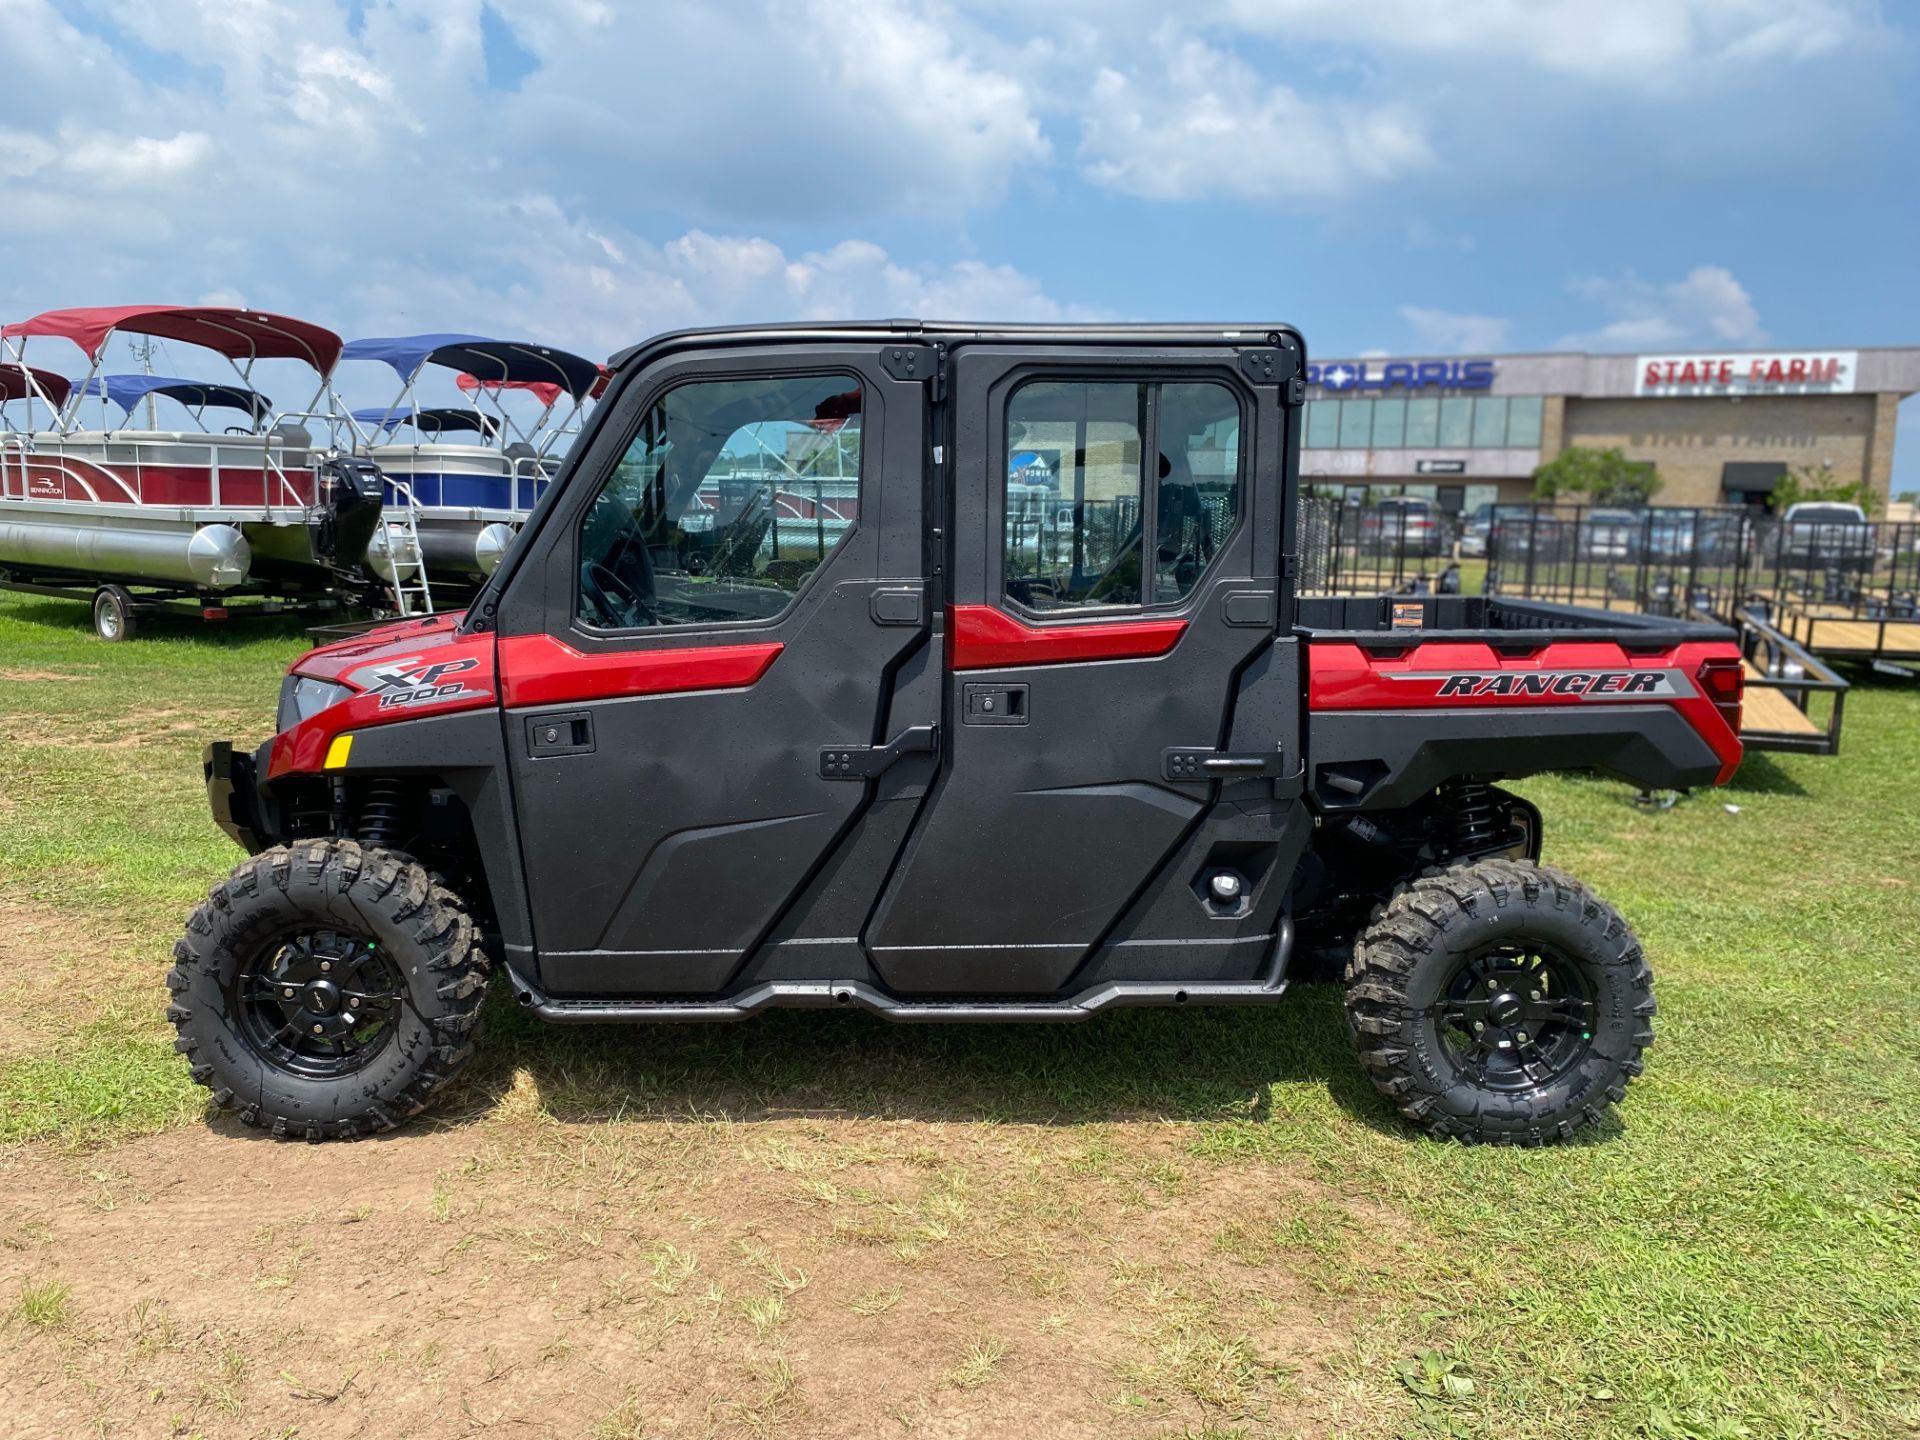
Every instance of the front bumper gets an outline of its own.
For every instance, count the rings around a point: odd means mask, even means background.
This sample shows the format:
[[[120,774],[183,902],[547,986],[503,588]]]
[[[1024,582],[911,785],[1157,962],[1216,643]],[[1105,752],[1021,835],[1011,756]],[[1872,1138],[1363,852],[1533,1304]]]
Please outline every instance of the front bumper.
[[[275,844],[265,812],[264,798],[257,785],[258,756],[236,751],[230,741],[217,741],[208,745],[203,756],[203,774],[214,822],[249,854],[257,854]]]

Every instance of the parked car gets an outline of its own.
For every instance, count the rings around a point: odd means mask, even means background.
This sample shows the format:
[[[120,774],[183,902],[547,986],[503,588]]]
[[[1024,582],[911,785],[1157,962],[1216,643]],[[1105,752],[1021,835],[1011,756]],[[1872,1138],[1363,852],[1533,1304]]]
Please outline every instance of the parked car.
[[[1580,554],[1588,560],[1631,561],[1641,558],[1646,521],[1646,513],[1621,509],[1599,509],[1590,511],[1578,521]]]
[[[1728,564],[1739,557],[1751,532],[1751,518],[1746,514],[1676,508],[1657,508],[1651,511],[1646,536],[1647,554],[1656,561],[1683,566],[1691,564],[1703,566]]]
[[[1361,515],[1359,536],[1364,551],[1418,556],[1438,556],[1443,550],[1443,517],[1434,502],[1420,497],[1391,496],[1382,498]]]
[[[1791,505],[1781,519],[1776,548],[1780,563],[1788,568],[1872,570],[1876,553],[1874,528],[1859,505],[1826,501],[1808,501]]]
[[[1009,476],[1005,440],[973,419],[999,403],[1059,404],[1031,375],[1099,375],[1072,383],[1131,414],[1157,389],[1218,392],[1217,409],[1265,417],[1300,374],[1305,342],[1284,327],[960,327],[892,322],[670,334],[616,356],[604,410],[468,611],[370,629],[297,659],[283,684],[276,736],[256,748],[216,741],[202,762],[213,817],[251,856],[216,884],[175,947],[168,1013],[190,1076],[244,1123],[315,1142],[387,1131],[424,1109],[468,1060],[489,993],[553,1023],[738,1021],[777,1007],[862,1010],[896,1021],[1081,1021],[1122,1005],[1280,1004],[1297,944],[1345,952],[1345,1028],[1372,1083],[1401,1115],[1437,1136],[1535,1146],[1597,1123],[1640,1070],[1656,1005],[1644,952],[1620,914],[1562,869],[1541,866],[1542,812],[1497,781],[1556,769],[1602,770],[1649,789],[1725,783],[1741,762],[1742,653],[1729,629],[1474,596],[1304,598],[1273,582],[1274,556],[1295,553],[1298,426],[1236,428],[1239,525],[1180,594],[1146,612],[1084,585],[1042,611],[1008,588],[1001,502],[963,486],[941,510],[937,474]],[[716,446],[657,439],[803,424],[852,377],[872,405],[849,535],[791,585],[755,568],[672,573],[649,561],[712,473]],[[1164,476],[1134,449],[1135,482],[1150,516]],[[950,447],[937,472],[926,434]]]
[[[1487,555],[1492,561],[1511,563],[1528,559],[1551,560],[1564,557],[1570,545],[1570,527],[1557,513],[1538,507],[1524,504],[1495,505],[1491,521]]]
[[[1464,558],[1478,558],[1487,556],[1490,535],[1492,527],[1494,506],[1489,503],[1483,503],[1470,511],[1463,522],[1459,542],[1459,554]]]

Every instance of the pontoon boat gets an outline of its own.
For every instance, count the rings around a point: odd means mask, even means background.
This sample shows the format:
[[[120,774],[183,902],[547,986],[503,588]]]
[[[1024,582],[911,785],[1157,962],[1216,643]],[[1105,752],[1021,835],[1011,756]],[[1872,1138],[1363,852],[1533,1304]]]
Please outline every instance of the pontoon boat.
[[[0,437],[0,584],[74,594],[79,586],[114,592],[123,611],[132,585],[159,592],[144,599],[197,597],[209,603],[237,591],[312,598],[363,584],[356,570],[380,522],[380,488],[363,468],[330,460],[301,419],[325,417],[326,379],[341,351],[339,336],[306,322],[247,309],[124,306],[54,311],[0,329],[12,353],[7,386],[24,391],[25,423]],[[99,375],[108,342],[117,333],[179,342],[214,351],[230,361],[240,383],[228,386],[148,375]],[[318,390],[308,410],[279,416],[250,383],[254,364],[265,359],[299,360],[317,376]],[[25,341],[38,337],[66,339],[91,361],[86,381],[59,395],[59,377],[25,365]],[[156,404],[160,399],[185,408],[193,429],[158,429]],[[213,430],[204,421],[208,408],[239,413],[246,423]],[[94,395],[108,424],[83,428]],[[134,428],[134,416],[145,409],[148,428]]]
[[[418,508],[421,549],[434,581],[471,586],[490,573],[556,469],[575,431],[582,408],[603,379],[603,370],[595,361],[547,346],[443,333],[355,340],[345,346],[341,359],[382,361],[400,377],[401,390],[391,405],[350,411],[363,451],[397,487],[404,484]],[[473,407],[416,407],[415,390],[430,366],[453,370],[460,388],[474,397]],[[520,424],[501,401],[507,391],[528,393],[540,408],[530,423]],[[459,431],[473,438],[451,439]]]

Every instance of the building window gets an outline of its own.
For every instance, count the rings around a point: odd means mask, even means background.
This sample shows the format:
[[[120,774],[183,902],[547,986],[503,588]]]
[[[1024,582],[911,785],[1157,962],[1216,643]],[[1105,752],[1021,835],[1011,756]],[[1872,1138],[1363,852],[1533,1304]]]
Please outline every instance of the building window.
[[[1471,422],[1473,401],[1470,397],[1449,397],[1442,400],[1440,410],[1438,445],[1447,448],[1467,448],[1472,442]]]
[[[1429,448],[1438,444],[1438,429],[1440,402],[1437,397],[1409,398],[1406,407],[1405,430],[1405,445],[1409,448]]]
[[[1131,606],[1179,601],[1189,593],[1237,522],[1241,489],[1240,407],[1232,391],[1220,384],[1040,381],[1022,386],[1009,401],[1003,570],[1006,596],[1023,607],[1042,613],[1087,606]],[[1143,436],[1157,436],[1157,464],[1143,467]],[[1154,549],[1150,577],[1142,586],[1142,545]],[[1151,541],[1142,519],[1152,509]]]
[[[1363,449],[1370,445],[1374,401],[1364,400],[1346,400],[1341,402],[1340,421],[1340,448]]]
[[[1308,403],[1305,448],[1322,449],[1336,448],[1339,442],[1339,401],[1321,400]]]
[[[1404,399],[1382,399],[1375,403],[1372,446],[1382,449],[1397,449],[1403,446],[1407,403]]]
[[[1472,442],[1475,447],[1503,447],[1507,442],[1508,401],[1505,397],[1480,396],[1475,403],[1472,431]]]
[[[1509,411],[1507,444],[1514,447],[1539,448],[1541,440],[1543,398],[1537,396],[1513,397],[1509,403]]]
[[[637,433],[580,522],[577,619],[589,628],[619,630],[689,624],[762,623],[784,612],[833,549],[858,523],[862,389],[855,378],[832,375],[784,375],[687,384],[669,391],[649,408]]]

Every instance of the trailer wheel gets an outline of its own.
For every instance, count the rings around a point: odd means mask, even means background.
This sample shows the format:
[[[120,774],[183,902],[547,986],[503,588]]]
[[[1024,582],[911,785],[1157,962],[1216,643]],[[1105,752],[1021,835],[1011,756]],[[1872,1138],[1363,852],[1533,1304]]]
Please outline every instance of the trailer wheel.
[[[92,612],[94,630],[98,638],[109,643],[124,641],[134,633],[136,626],[134,603],[129,592],[119,585],[106,585],[99,588],[94,596]]]
[[[191,916],[168,978],[176,1046],[218,1107],[281,1138],[346,1139],[391,1129],[423,1109],[467,1062],[490,968],[464,904],[413,859],[348,841],[309,840],[270,849],[241,863]]]
[[[1642,1071],[1642,1052],[1652,1041],[1653,981],[1640,944],[1617,911],[1563,871],[1519,861],[1492,859],[1439,872],[1403,886],[1357,941],[1345,974],[1349,1032],[1373,1084],[1404,1117],[1442,1138],[1528,1145],[1566,1139],[1624,1098],[1625,1086]]]

